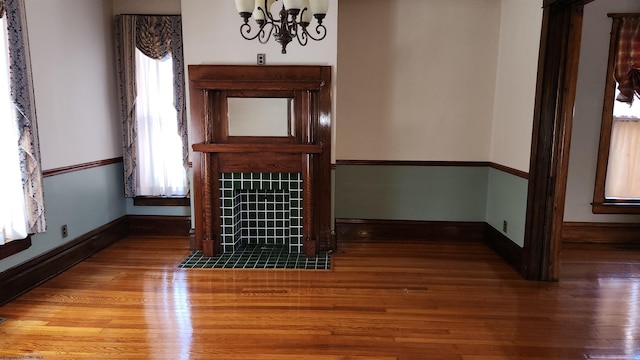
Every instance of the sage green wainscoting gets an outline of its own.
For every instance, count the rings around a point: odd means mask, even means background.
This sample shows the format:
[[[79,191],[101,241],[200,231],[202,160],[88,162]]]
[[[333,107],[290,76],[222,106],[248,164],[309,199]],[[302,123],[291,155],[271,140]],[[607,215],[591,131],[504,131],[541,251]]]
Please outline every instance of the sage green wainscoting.
[[[45,233],[34,235],[32,239],[32,246],[27,249],[0,261],[0,272],[47,252],[101,226],[126,215],[126,206],[123,194],[123,163],[116,163],[47,177],[43,180],[47,229]],[[69,229],[67,238],[62,238],[61,227],[65,223]]]
[[[486,212],[486,222],[497,230],[501,232],[519,246],[523,248],[524,241],[528,184],[528,180],[490,167],[488,177],[488,186]],[[507,220],[507,231],[503,233],[503,222]]]
[[[504,235],[522,248],[524,241],[528,180],[524,178],[487,166],[415,166],[393,165],[336,165],[334,184],[335,202],[335,218],[356,219],[439,221],[484,221],[499,231],[503,231],[503,222],[507,220],[507,230]]]
[[[485,221],[487,192],[488,168],[483,166],[415,166],[393,165],[337,165],[335,173],[335,218],[395,220],[454,221]]]

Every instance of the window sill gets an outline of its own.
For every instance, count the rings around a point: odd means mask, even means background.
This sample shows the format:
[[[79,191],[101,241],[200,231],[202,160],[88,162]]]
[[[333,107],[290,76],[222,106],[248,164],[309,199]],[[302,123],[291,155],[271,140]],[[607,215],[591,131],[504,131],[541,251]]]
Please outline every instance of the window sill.
[[[3,245],[0,245],[0,259],[3,259],[18,253],[29,248],[31,245],[31,236],[28,236],[27,238],[19,240],[15,240]]]
[[[134,206],[190,206],[190,199],[186,197],[160,197],[142,196],[138,196],[133,198]]]
[[[640,203],[636,202],[604,202],[602,203],[592,203],[592,213],[597,214],[640,214]]]

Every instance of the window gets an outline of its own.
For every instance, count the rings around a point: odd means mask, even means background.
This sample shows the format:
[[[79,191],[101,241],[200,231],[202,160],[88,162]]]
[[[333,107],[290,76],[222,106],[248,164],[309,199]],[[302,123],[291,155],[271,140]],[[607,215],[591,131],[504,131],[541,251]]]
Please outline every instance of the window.
[[[189,187],[187,175],[188,160],[182,52],[181,27],[181,16],[119,15],[116,19],[116,31],[117,45],[116,50],[124,141],[125,196],[135,198],[143,196],[158,197],[187,197]]]
[[[0,178],[0,188],[3,189],[0,204],[0,246],[12,240],[27,238],[28,233],[25,203],[22,185],[18,144],[19,135],[10,94],[9,58],[8,49],[8,43],[6,29],[6,22],[4,18],[0,18],[0,28],[3,29],[0,41],[0,155],[0,169],[3,169]]]
[[[35,108],[24,4],[24,0],[0,0],[0,65],[0,184],[2,191],[0,198],[0,259],[30,247],[30,234],[46,232],[42,175],[35,112]]]
[[[613,23],[603,111],[593,207],[593,213],[640,213],[640,18],[635,14],[609,14],[613,19]]]

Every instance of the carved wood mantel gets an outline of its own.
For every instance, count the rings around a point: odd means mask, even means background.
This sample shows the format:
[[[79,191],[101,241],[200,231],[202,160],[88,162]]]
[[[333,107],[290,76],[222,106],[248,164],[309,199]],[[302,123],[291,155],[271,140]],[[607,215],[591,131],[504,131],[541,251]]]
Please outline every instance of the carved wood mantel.
[[[192,243],[192,250],[202,250],[206,256],[213,256],[221,251],[220,232],[220,173],[272,173],[293,172],[302,173],[303,193],[303,251],[307,257],[313,257],[321,250],[330,250],[335,246],[331,240],[331,155],[331,68],[327,66],[257,66],[235,65],[189,65],[189,72],[191,126],[190,130],[193,152],[193,166],[195,239]],[[227,99],[231,97],[285,97],[293,99],[292,121],[296,130],[291,136],[231,136],[229,132]]]

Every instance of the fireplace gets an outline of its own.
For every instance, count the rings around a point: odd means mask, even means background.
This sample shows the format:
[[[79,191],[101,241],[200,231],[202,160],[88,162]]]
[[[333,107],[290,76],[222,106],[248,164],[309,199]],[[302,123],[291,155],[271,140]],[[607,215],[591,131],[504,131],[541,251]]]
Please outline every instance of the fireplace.
[[[267,66],[189,65],[191,126],[190,134],[193,145],[193,196],[195,230],[191,243],[192,250],[202,250],[206,257],[223,252],[232,252],[244,244],[257,244],[286,246],[291,253],[302,253],[308,257],[314,257],[318,251],[335,250],[335,241],[331,231],[331,90],[331,68],[326,66]],[[276,110],[262,107],[264,103],[275,104]]]
[[[221,225],[221,243],[223,252],[234,252],[239,246],[250,244],[286,246],[290,253],[302,253],[302,216],[303,212],[302,177],[300,173],[220,173]]]

